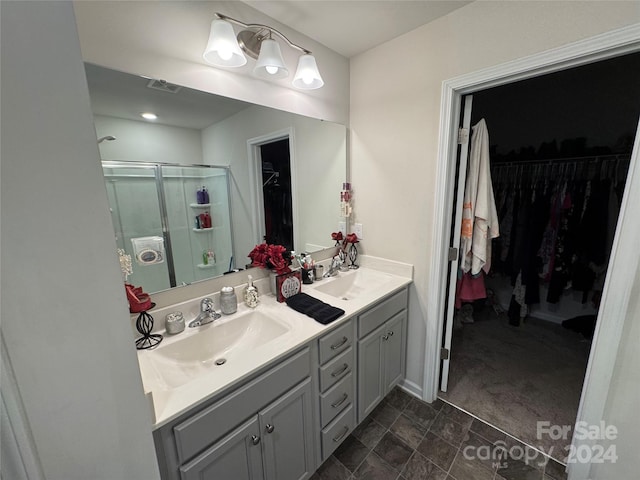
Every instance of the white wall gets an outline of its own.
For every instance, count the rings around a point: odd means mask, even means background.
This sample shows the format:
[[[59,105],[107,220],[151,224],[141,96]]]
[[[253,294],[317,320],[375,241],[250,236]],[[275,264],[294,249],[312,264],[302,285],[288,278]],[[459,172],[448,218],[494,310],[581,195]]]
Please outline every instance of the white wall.
[[[204,163],[231,166],[231,185],[234,240],[237,266],[244,266],[248,261],[247,255],[260,240],[253,235],[252,219],[253,209],[251,191],[255,189],[250,180],[247,140],[283,131],[291,127],[294,137],[289,147],[295,162],[295,179],[298,191],[298,236],[295,240],[296,248],[303,251],[305,243],[331,247],[330,233],[337,229],[339,218],[339,193],[346,176],[346,132],[344,126],[332,123],[257,106],[252,106],[202,131]]]
[[[116,2],[110,1],[76,1],[74,5],[84,61],[126,72],[164,79],[172,83],[253,103],[326,120],[347,124],[349,119],[349,63],[347,59],[314,41],[239,1],[218,2],[214,1],[200,2],[166,1],[161,2],[139,1]],[[291,76],[286,80],[271,82],[256,79],[249,74],[253,60],[239,70],[220,69],[208,65],[201,59],[209,34],[210,25],[216,11],[249,23],[263,23],[278,29],[292,41],[310,49],[315,56],[325,84],[322,89],[303,92],[290,87]],[[283,47],[282,51],[286,62],[294,71],[298,55],[297,51]]]
[[[1,214],[2,218],[2,330],[28,424],[46,480],[159,479],[151,433],[148,407],[144,399],[129,322],[129,316],[113,237],[72,5],[65,2],[1,2],[2,138]]]
[[[103,160],[174,163],[192,165],[203,165],[201,138],[201,131],[192,129],[118,118],[107,116],[94,115],[94,120],[97,138],[110,135],[117,138],[113,141],[104,141],[98,146]]]
[[[366,254],[390,258],[415,264],[415,282],[411,292],[408,352],[408,385],[418,393],[422,390],[425,334],[437,332],[437,318],[425,318],[426,306],[431,286],[428,279],[433,236],[435,179],[440,107],[441,85],[444,80],[555,47],[640,21],[638,2],[490,2],[478,1],[457,10],[442,18],[353,58],[351,62],[351,143],[350,162],[356,206],[354,221],[362,222],[368,236],[361,246]],[[382,191],[386,201],[378,200]]]

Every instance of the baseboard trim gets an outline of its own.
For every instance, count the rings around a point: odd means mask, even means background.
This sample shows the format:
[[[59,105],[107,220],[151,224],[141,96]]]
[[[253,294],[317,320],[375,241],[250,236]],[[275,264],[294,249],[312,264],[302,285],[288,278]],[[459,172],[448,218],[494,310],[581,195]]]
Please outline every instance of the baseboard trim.
[[[408,380],[404,379],[398,386],[403,390],[413,396],[421,400],[422,400],[422,388],[417,384]]]

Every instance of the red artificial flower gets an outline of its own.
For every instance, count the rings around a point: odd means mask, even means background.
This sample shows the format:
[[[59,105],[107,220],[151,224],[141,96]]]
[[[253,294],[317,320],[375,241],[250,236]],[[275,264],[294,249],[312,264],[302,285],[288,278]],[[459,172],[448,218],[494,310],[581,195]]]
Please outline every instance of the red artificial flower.
[[[346,236],[345,243],[350,243],[354,244],[359,242],[357,235],[355,233],[351,233]]]
[[[280,245],[271,245],[264,243],[255,246],[248,256],[252,261],[251,265],[257,267],[270,269],[274,269],[277,274],[281,274],[290,272],[288,255],[286,253],[286,248]]]
[[[331,234],[332,239],[336,241],[340,241],[343,240],[343,234],[340,230],[339,232],[335,232]]]

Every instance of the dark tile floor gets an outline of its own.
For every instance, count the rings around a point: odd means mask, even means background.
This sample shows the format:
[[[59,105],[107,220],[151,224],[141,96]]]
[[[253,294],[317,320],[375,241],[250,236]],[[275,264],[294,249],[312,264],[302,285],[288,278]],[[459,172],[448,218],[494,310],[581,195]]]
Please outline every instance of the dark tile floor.
[[[567,480],[564,466],[450,404],[439,400],[431,404],[423,402],[396,387],[324,463],[310,480],[542,480]]]

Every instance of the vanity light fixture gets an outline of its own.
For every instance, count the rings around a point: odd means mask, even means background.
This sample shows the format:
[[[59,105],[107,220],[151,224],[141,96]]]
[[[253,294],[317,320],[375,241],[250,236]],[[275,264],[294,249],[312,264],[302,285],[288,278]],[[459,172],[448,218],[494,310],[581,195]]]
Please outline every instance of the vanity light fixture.
[[[149,120],[157,120],[158,116],[156,114],[149,112],[145,112],[140,114],[144,119]]]
[[[210,36],[203,57],[206,62],[216,66],[225,67],[239,67],[245,65],[247,61],[244,53],[257,61],[252,73],[257,77],[265,79],[278,79],[287,77],[289,73],[282,56],[279,43],[273,39],[274,35],[281,38],[289,47],[302,52],[292,84],[297,89],[314,89],[321,88],[324,84],[312,52],[291,42],[284,35],[274,28],[259,24],[247,24],[222,14],[215,12],[216,18],[211,22]],[[236,37],[233,28],[232,23],[243,27]]]

